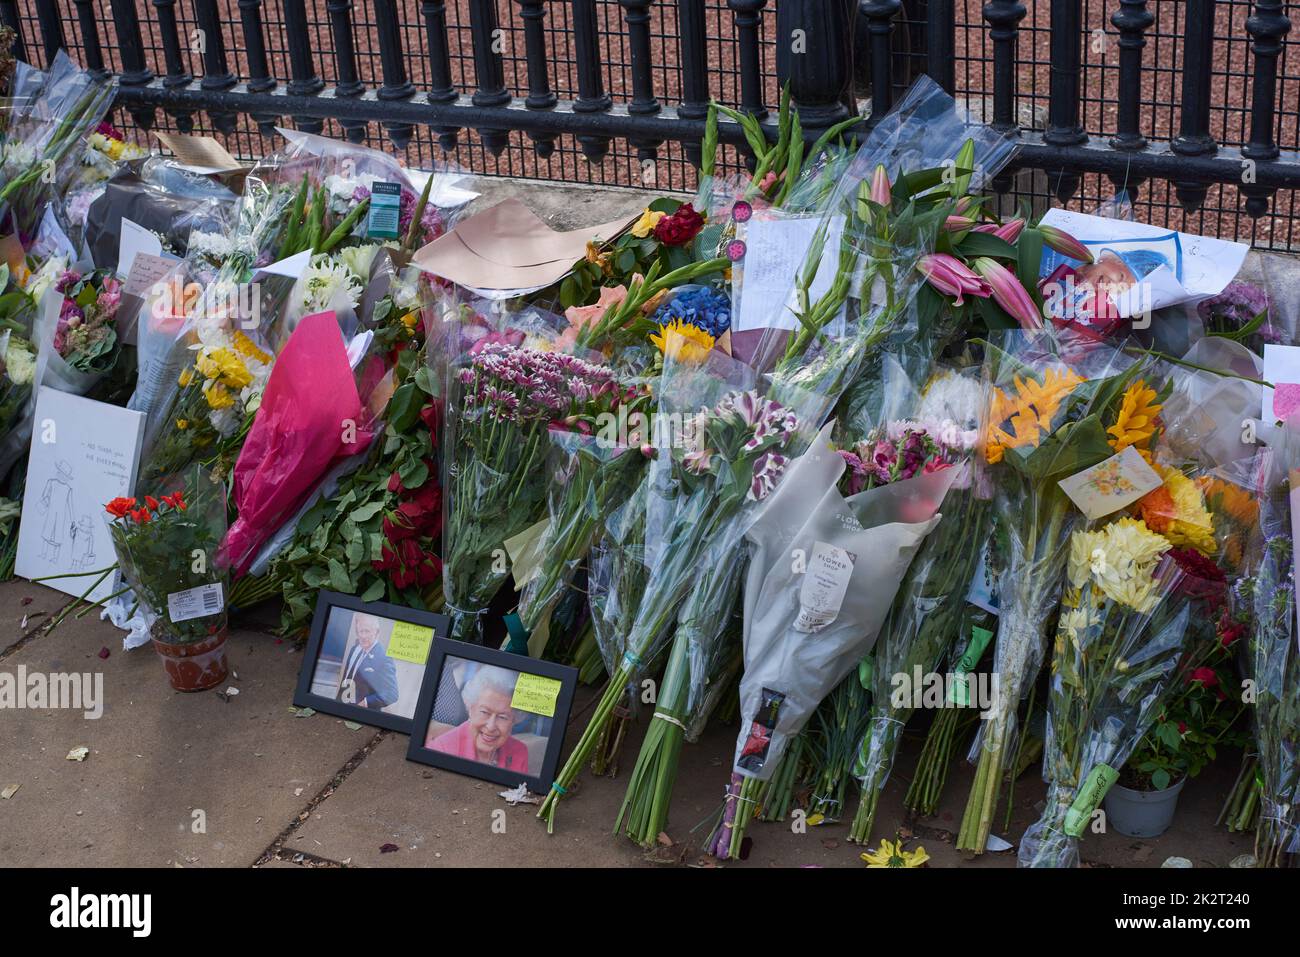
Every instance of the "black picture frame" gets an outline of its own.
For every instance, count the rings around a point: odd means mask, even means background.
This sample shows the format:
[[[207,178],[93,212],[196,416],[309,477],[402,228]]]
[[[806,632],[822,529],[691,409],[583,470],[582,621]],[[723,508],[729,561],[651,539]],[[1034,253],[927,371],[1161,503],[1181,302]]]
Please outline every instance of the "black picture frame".
[[[334,609],[340,608],[432,628],[433,636],[414,716],[418,716],[435,643],[449,633],[450,620],[444,615],[384,602],[366,602],[355,596],[321,589],[318,596],[310,633],[293,698],[294,705],[375,727],[411,734],[416,720],[336,700],[311,692],[312,682],[324,641],[326,626]]]
[[[435,635],[418,700],[406,759],[467,776],[508,786],[526,785],[532,792],[544,794],[549,791],[558,767],[578,678],[578,669],[567,666]],[[536,773],[524,774],[433,750],[425,746],[425,734],[433,714],[435,699],[448,658],[467,660],[500,667],[508,670],[555,679],[561,682],[542,766]]]

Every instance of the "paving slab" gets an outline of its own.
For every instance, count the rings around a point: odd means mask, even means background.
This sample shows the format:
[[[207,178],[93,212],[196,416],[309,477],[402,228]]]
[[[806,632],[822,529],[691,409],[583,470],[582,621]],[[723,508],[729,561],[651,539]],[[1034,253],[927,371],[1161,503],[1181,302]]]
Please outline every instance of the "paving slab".
[[[232,685],[241,692],[225,702],[213,691],[185,694],[173,691],[151,646],[124,653],[119,630],[92,618],[67,620],[51,633],[37,637],[0,662],[0,671],[102,673],[103,715],[89,720],[78,710],[0,709],[0,786],[21,785],[14,797],[0,802],[0,861],[12,866],[249,866],[365,742],[336,719],[321,715],[297,719],[289,711],[301,654],[263,634],[234,631],[228,646]],[[83,763],[65,759],[70,750],[84,745],[90,751]]]
[[[69,596],[41,584],[29,582],[23,579],[13,579],[0,584],[0,653],[11,647],[27,635],[49,621],[55,614],[72,600]]]

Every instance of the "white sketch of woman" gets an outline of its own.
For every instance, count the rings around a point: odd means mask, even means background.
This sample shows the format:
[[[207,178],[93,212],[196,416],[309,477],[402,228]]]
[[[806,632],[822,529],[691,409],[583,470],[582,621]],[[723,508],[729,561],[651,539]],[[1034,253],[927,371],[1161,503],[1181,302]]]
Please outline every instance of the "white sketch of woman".
[[[75,536],[74,504],[71,483],[73,478],[71,468],[65,460],[59,460],[56,464],[56,475],[47,480],[40,498],[40,509],[45,518],[43,525],[41,558],[51,563],[58,564],[62,543],[66,538]]]

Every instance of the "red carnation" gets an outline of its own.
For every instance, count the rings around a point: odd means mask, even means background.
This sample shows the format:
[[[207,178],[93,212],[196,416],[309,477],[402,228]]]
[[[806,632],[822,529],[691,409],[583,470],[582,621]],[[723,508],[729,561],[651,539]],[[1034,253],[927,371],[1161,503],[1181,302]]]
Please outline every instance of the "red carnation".
[[[703,216],[694,209],[692,203],[684,203],[672,215],[661,218],[654,228],[654,236],[663,244],[669,246],[682,246],[693,240],[702,229],[705,223]]]
[[[158,510],[159,506],[158,500],[151,496],[147,495],[145,497],[145,502],[148,508],[152,511]]]
[[[1178,724],[1179,735],[1186,735],[1188,728],[1187,723],[1180,721]]]

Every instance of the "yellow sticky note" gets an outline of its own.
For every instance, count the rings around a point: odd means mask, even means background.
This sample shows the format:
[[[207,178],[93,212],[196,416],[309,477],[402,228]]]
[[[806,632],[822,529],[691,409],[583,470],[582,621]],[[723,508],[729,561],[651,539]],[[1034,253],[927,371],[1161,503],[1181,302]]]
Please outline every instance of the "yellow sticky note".
[[[553,718],[555,714],[557,699],[563,683],[559,680],[525,673],[521,673],[516,684],[511,704],[513,708]]]
[[[433,635],[433,628],[400,621],[395,623],[387,651],[388,657],[421,665],[426,663]]]

